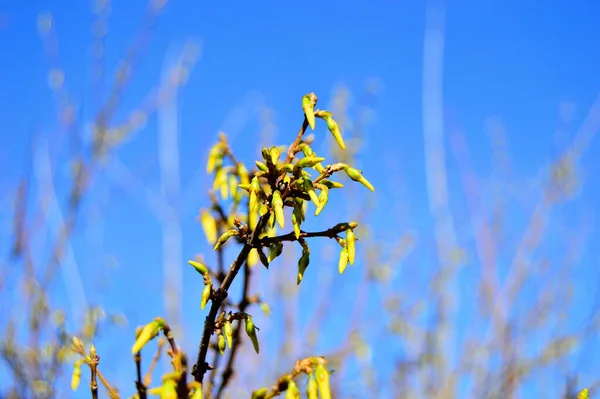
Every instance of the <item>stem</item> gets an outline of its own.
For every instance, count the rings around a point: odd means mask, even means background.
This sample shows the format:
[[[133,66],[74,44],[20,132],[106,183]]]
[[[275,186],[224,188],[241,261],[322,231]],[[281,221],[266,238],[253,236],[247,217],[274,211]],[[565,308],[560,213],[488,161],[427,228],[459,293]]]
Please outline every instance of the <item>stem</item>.
[[[93,355],[91,358],[90,366],[91,374],[91,380],[90,384],[91,394],[93,399],[98,399],[98,391],[97,372],[98,360],[97,355]]]
[[[346,231],[335,228],[330,228],[324,231],[314,232],[305,232],[301,230],[299,239],[297,239],[294,232],[286,233],[288,234],[272,237],[263,237],[259,242],[264,246],[268,246],[273,243],[285,241],[298,241],[303,238],[320,237],[335,238],[341,233]]]
[[[236,356],[239,351],[240,345],[240,337],[242,326],[242,322],[241,319],[238,323],[233,335],[233,346],[225,369],[222,376],[222,380],[217,393],[216,398],[219,399],[223,394],[225,389],[234,373],[233,366],[235,362]],[[248,298],[250,283],[250,267],[246,262],[244,269],[244,283],[242,295],[242,300],[239,306],[239,312],[244,313],[250,304]]]
[[[141,362],[141,354],[142,353],[138,352],[134,355],[134,359],[136,366],[136,370],[137,376],[136,387],[139,397],[139,399],[145,399],[147,398],[146,393],[146,387],[143,383],[142,381]]]
[[[245,244],[234,263],[231,265],[230,269],[221,286],[214,293],[209,313],[206,318],[197,360],[192,369],[192,375],[194,375],[196,381],[202,383],[204,375],[210,366],[206,363],[206,358],[208,351],[210,338],[214,330],[215,320],[219,312],[222,302],[227,298],[228,290],[239,271],[247,259],[248,255],[258,238],[258,232],[263,229],[268,219],[262,216],[253,232],[248,243]]]

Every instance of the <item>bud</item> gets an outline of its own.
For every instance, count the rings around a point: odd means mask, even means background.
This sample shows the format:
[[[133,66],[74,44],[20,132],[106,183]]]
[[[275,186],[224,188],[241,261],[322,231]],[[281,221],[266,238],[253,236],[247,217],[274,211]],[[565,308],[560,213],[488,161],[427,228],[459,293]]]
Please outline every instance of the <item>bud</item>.
[[[251,187],[249,183],[245,184],[238,184],[238,187],[248,192],[250,192],[250,187]]]
[[[222,164],[222,149],[223,145],[219,142],[212,147],[208,155],[207,166],[206,170],[208,174],[212,173],[216,166]]]
[[[283,228],[285,223],[284,216],[283,207],[283,203],[280,192],[276,190],[276,191],[273,192],[272,203],[277,221],[279,225]]]
[[[589,392],[587,388],[584,389],[578,393],[577,399],[588,399],[589,395]]]
[[[223,326],[223,330],[226,341],[230,349],[232,348],[233,330],[230,322],[226,321]]]
[[[226,200],[228,197],[228,179],[227,168],[218,168],[215,175],[215,179],[213,183],[213,189],[219,189],[222,200]]]
[[[311,94],[308,94],[302,97],[302,108],[304,112],[309,125],[313,131],[315,127],[315,125],[314,104],[313,103]]]
[[[270,150],[270,156],[273,163],[273,164],[277,164],[277,163],[279,160],[281,154],[279,150],[276,146],[272,146]]]
[[[150,388],[147,390],[147,394],[149,395],[158,396],[162,395],[163,389],[163,387],[161,386],[159,387]]]
[[[296,239],[299,239],[301,233],[300,226],[300,222],[301,218],[299,214],[299,212],[295,207],[292,213],[292,221],[294,232]]]
[[[249,207],[251,211],[253,211],[257,205],[258,201],[258,197],[260,189],[260,184],[257,176],[254,176],[251,181],[250,194]]]
[[[309,380],[307,386],[307,398],[310,399],[318,399],[318,388],[317,383],[315,379],[312,374],[309,376]]]
[[[81,365],[83,361],[83,359],[78,359],[74,364],[74,366],[71,381],[71,388],[74,392],[78,387],[80,382],[81,376]]]
[[[193,392],[190,398],[191,399],[204,399],[203,391],[202,388],[202,384],[199,383],[195,381],[194,381],[190,384],[193,390]]]
[[[226,343],[225,338],[223,334],[220,334],[218,337],[218,348],[221,355],[223,355],[226,347]]]
[[[75,352],[82,352],[84,351],[84,347],[83,344],[78,337],[74,336],[72,338],[72,350]]]
[[[259,353],[259,345],[256,334],[256,329],[253,323],[252,318],[251,316],[247,316],[246,319],[246,324],[245,326],[246,332],[248,336],[251,340],[255,350],[258,355]]]
[[[206,284],[202,292],[201,301],[201,309],[202,311],[205,307],[207,303],[210,298],[212,290],[212,284]]]
[[[252,267],[252,266],[256,265],[260,261],[259,256],[259,255],[256,248],[252,248],[248,255],[247,262],[248,266]]]
[[[189,260],[188,262],[196,271],[202,275],[204,275],[209,272],[208,271],[207,267],[201,263],[195,261]]]
[[[305,212],[307,208],[305,201],[301,198],[295,198],[293,199],[295,203],[294,207],[298,212],[299,218],[300,216],[299,222],[304,222],[305,220]]]
[[[358,182],[362,184],[370,190],[374,192],[374,188],[370,182],[365,178],[362,175],[358,170],[351,167],[345,164],[344,169],[349,177],[353,180]]]
[[[278,170],[281,171],[288,173],[292,173],[293,171],[294,165],[292,164],[284,164],[279,167]]]
[[[268,163],[272,163],[272,161],[269,149],[265,148],[263,148],[261,152],[262,155],[264,160]]]
[[[258,212],[255,211],[257,210],[250,210],[249,213],[248,220],[248,224],[251,229],[254,230],[258,222],[259,216]]]
[[[238,204],[241,200],[241,196],[239,191],[238,190],[238,182],[237,177],[233,174],[232,173],[229,177],[229,190],[233,199]]]
[[[264,399],[266,396],[268,392],[268,388],[264,387],[257,390],[253,391],[251,395],[251,399]]]
[[[177,391],[177,381],[176,381],[172,379],[166,379],[163,383],[162,390],[160,395],[160,399],[176,399],[178,398]]]
[[[296,164],[296,167],[299,168],[313,167],[321,162],[325,160],[325,158],[313,156],[309,156],[299,160]]]
[[[323,364],[318,364],[315,372],[316,380],[321,399],[331,399],[331,395],[329,377],[329,373],[325,368]]]
[[[298,388],[295,382],[291,379],[290,379],[288,383],[288,387],[286,391],[285,399],[299,399],[301,398],[299,389]]]
[[[304,273],[308,266],[310,262],[309,253],[305,248],[303,248],[302,255],[298,262],[298,269],[297,284],[298,286],[301,282],[303,278]]]
[[[232,229],[222,234],[219,238],[217,242],[214,247],[214,250],[216,250],[226,243],[230,237],[239,235],[238,231]]]
[[[326,118],[326,122],[329,130],[333,136],[339,146],[343,149],[345,149],[345,144],[343,140],[341,132],[337,123],[332,117]]]
[[[314,204],[318,207],[320,203],[317,195],[314,189],[312,181],[308,179],[304,179],[303,183],[303,187],[311,199]]]
[[[249,185],[250,181],[248,176],[248,172],[244,164],[240,162],[237,165],[238,177],[239,175],[240,180],[243,185]]]
[[[319,182],[323,185],[324,185],[330,189],[335,188],[342,188],[344,187],[342,183],[337,182],[325,179],[324,179]]]
[[[138,353],[147,343],[158,335],[160,331],[165,325],[164,321],[160,318],[156,318],[145,326],[140,333],[134,344],[132,348],[132,354]],[[91,348],[90,351],[91,354]]]
[[[255,163],[259,170],[263,171],[268,173],[269,170],[266,164],[262,162],[259,161],[255,161]]]
[[[324,208],[328,201],[328,191],[327,187],[324,186],[320,193],[318,198],[319,202],[319,204],[316,209],[315,214],[315,216],[318,216]]]
[[[352,265],[354,264],[355,256],[355,244],[356,238],[353,229],[350,228],[346,230],[346,243],[349,263]]]
[[[270,316],[271,313],[270,308],[268,304],[264,302],[263,301],[260,305],[260,307],[263,312],[266,316]]]
[[[348,252],[347,247],[343,247],[340,252],[339,260],[338,265],[338,269],[340,274],[343,274],[347,266],[348,262]]]
[[[283,248],[283,244],[282,242],[278,242],[270,245],[270,248],[268,256],[268,262],[270,263],[280,255],[281,255]]]
[[[215,219],[209,211],[204,208],[201,212],[200,220],[207,240],[209,244],[213,245],[217,238],[217,223]]]

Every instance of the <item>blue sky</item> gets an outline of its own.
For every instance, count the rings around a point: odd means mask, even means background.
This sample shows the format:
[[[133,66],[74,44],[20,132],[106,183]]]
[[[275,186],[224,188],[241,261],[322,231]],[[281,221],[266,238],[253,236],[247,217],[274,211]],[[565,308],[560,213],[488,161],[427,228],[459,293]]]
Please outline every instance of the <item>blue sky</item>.
[[[213,143],[219,130],[237,130],[230,141],[248,163],[256,156],[257,118],[253,114],[240,130],[227,118],[234,107],[248,108],[252,100],[275,109],[277,143],[288,143],[298,129],[300,96],[314,90],[320,97],[322,106],[329,103],[334,86],[344,83],[357,96],[368,79],[378,78],[383,88],[375,107],[378,116],[365,133],[368,139],[358,165],[377,188],[377,203],[372,215],[373,227],[382,229],[391,216],[399,230],[416,229],[422,242],[414,254],[427,265],[434,264],[433,221],[428,208],[424,161],[422,101],[423,79],[423,40],[426,24],[426,2],[393,1],[301,3],[259,2],[202,3],[185,0],[171,0],[166,6],[116,117],[121,120],[160,80],[163,66],[190,39],[202,45],[201,55],[178,99],[181,185],[187,194],[181,212],[183,261],[198,252],[210,254],[194,217],[203,200],[208,178],[195,179],[198,170],[203,171],[207,146]],[[597,27],[600,5],[594,1],[555,2],[485,1],[434,2],[429,5],[445,9],[443,96],[447,136],[459,128],[467,138],[471,163],[487,192],[492,188],[484,181],[492,174],[491,147],[486,127],[490,117],[498,118],[505,128],[513,177],[522,181],[540,177],[548,165],[575,136],[600,90],[600,34]],[[58,121],[55,101],[46,81],[49,67],[35,24],[39,13],[52,12],[68,91],[81,106],[81,117],[89,121],[98,104],[90,80],[91,3],[59,1],[2,2],[0,6],[0,88],[1,164],[0,189],[4,200],[22,173],[34,131],[49,143],[50,152],[57,150]],[[144,296],[161,288],[161,233],[159,224],[148,206],[104,176],[97,181],[87,211],[101,205],[105,216],[85,225],[74,242],[75,255],[90,303],[101,301],[110,310],[124,310],[132,326],[143,323],[162,311],[161,298]],[[585,183],[575,199],[552,213],[553,229],[545,248],[550,251],[565,239],[559,232],[562,223],[576,230],[580,220],[588,221],[590,232],[572,281],[578,289],[572,323],[580,322],[595,296],[598,236],[593,225],[598,193],[599,142],[592,141],[579,165]],[[120,162],[127,166],[150,191],[160,192],[157,144],[157,118],[151,117],[147,126],[116,152]],[[126,52],[140,26],[144,0],[113,3],[106,40],[107,76],[113,75],[118,61]],[[515,187],[505,194],[512,210],[506,224],[520,237],[537,198],[535,182],[530,195]],[[458,223],[468,219],[457,165],[446,137],[446,163],[451,190],[450,203]],[[196,314],[201,281],[184,268],[184,314]],[[576,364],[583,385],[593,382],[598,360]],[[426,278],[402,268],[398,289],[416,282],[426,287]],[[472,233],[462,226],[458,238],[468,251],[473,250]],[[110,293],[96,291],[98,275],[110,276]],[[9,241],[9,215],[4,209],[0,243]],[[468,296],[471,275],[466,271],[457,287]],[[118,257],[120,266],[106,271],[106,252]],[[559,120],[560,105],[574,109],[570,121]],[[64,165],[57,170],[57,190],[64,193],[64,173]],[[347,276],[345,290],[358,286],[357,274]],[[142,273],[146,278],[146,287],[132,286],[131,281]],[[455,329],[464,332],[469,322],[463,314]],[[518,238],[507,238],[507,247],[514,251]],[[139,311],[139,299],[143,297],[150,309]],[[105,351],[116,351],[120,345],[105,343]],[[390,215],[390,202],[404,211]],[[198,329],[202,314],[187,327]],[[133,371],[133,364],[124,364],[123,372]],[[333,209],[325,218],[336,218]],[[412,268],[420,264],[413,258]]]

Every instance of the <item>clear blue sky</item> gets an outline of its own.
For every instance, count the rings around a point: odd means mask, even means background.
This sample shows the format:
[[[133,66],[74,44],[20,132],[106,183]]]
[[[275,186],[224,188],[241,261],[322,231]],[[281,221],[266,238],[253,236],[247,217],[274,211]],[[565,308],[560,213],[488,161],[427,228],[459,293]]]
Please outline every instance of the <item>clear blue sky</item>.
[[[378,204],[373,215],[375,228],[390,220],[389,203],[401,204],[411,212],[392,216],[399,229],[416,229],[422,244],[414,254],[432,263],[433,224],[427,204],[422,117],[423,43],[426,3],[418,1],[326,2],[231,2],[216,4],[185,0],[173,0],[167,4],[121,107],[130,111],[160,79],[165,57],[178,51],[189,38],[202,44],[201,57],[180,96],[178,112],[181,153],[181,186],[188,189],[182,214],[184,260],[198,252],[209,253],[194,217],[209,180],[194,180],[197,169],[203,170],[207,145],[215,140],[218,129],[228,129],[227,116],[233,107],[244,105],[251,93],[260,93],[261,102],[276,109],[277,140],[285,144],[298,129],[300,96],[314,90],[327,105],[335,84],[345,84],[358,95],[367,78],[380,78],[384,89],[376,104],[377,119],[367,129],[368,142],[359,165],[377,188]],[[441,2],[446,11],[443,96],[450,128],[460,126],[468,139],[471,161],[482,180],[490,176],[492,166],[490,141],[485,129],[487,118],[499,117],[505,127],[514,178],[535,179],[575,135],[600,90],[600,2],[578,0],[572,2],[464,1]],[[5,1],[0,4],[0,164],[0,188],[3,199],[21,175],[33,132],[47,138],[52,152],[58,126],[55,103],[47,83],[48,63],[35,25],[39,12],[53,12],[59,42],[60,62],[65,71],[68,90],[82,106],[82,116],[88,121],[96,106],[90,84],[91,5],[86,2],[38,1]],[[160,297],[143,297],[150,309],[138,311],[138,301],[151,290],[160,292],[161,228],[148,208],[105,178],[100,179],[92,197],[104,206],[105,217],[90,224],[75,240],[76,258],[86,289],[93,290],[100,275],[110,275],[110,293],[87,297],[90,303],[101,301],[110,310],[123,310],[134,327],[163,312]],[[585,185],[574,201],[553,213],[553,220],[575,229],[580,220],[588,220],[590,234],[573,278],[578,290],[572,324],[579,324],[591,305],[598,277],[598,235],[594,228],[595,206],[599,200],[598,183],[600,144],[593,140],[580,163]],[[116,62],[123,56],[139,28],[145,1],[133,0],[113,3],[106,43],[108,73],[114,73]],[[157,122],[153,116],[144,130],[117,152],[120,158],[150,190],[160,191],[156,145]],[[457,213],[457,223],[468,221],[457,166],[446,139],[448,171],[452,189],[451,206]],[[197,313],[201,281],[185,269],[184,314],[198,314],[188,327],[198,329],[204,316]],[[232,144],[248,162],[253,158],[256,119],[233,136]],[[527,216],[538,197],[525,198],[525,211],[518,211],[516,194],[510,193],[514,211],[508,221],[516,237],[522,234]],[[590,355],[589,362],[575,363],[583,386],[600,377],[597,359]],[[560,122],[559,105],[565,103],[576,106],[571,122]],[[9,243],[10,215],[3,212],[0,244]],[[469,230],[461,226],[459,242],[470,251],[474,250]],[[104,252],[118,256],[119,266],[106,272]],[[103,359],[111,358],[121,345],[105,343]],[[398,291],[411,287],[410,273],[403,269],[404,280],[397,282]],[[132,286],[131,281],[142,272],[147,278],[147,287]],[[391,176],[381,159],[391,159],[400,176]],[[134,373],[127,355],[118,370]],[[468,294],[470,281],[467,276],[458,287]],[[466,329],[468,320],[461,316],[457,330]],[[57,186],[64,192],[61,175],[66,168],[61,166]],[[507,239],[508,249],[514,250],[516,239]],[[349,275],[348,287],[358,285]],[[551,240],[565,240],[555,233]],[[597,348],[597,342],[590,342],[588,348]],[[386,184],[392,177],[397,184]],[[412,268],[421,264],[413,259]]]

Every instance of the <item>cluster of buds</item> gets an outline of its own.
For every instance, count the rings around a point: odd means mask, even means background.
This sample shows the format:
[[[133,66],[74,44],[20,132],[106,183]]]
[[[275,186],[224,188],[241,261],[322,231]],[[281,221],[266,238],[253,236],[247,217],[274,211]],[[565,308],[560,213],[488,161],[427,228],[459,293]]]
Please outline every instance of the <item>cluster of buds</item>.
[[[279,395],[285,391],[285,399],[300,399],[301,393],[294,379],[303,374],[308,377],[306,388],[306,397],[309,399],[331,399],[331,392],[329,378],[330,373],[325,366],[327,361],[322,357],[312,357],[298,361],[292,372],[281,377],[271,389],[264,387],[256,390],[252,392],[251,399],[268,399]]]
[[[228,346],[231,350],[233,347],[233,338],[234,330],[233,332],[232,322],[238,321],[238,323],[245,322],[245,329],[246,333],[250,339],[257,354],[259,353],[259,344],[257,336],[258,327],[253,324],[252,316],[244,312],[239,312],[234,314],[230,312],[226,316],[225,312],[222,312],[215,322],[217,338],[217,347],[222,356]]]
[[[301,283],[310,263],[310,247],[307,239],[314,237],[335,238],[341,248],[338,265],[339,273],[343,273],[349,263],[354,265],[357,222],[340,223],[322,232],[307,232],[302,229],[311,201],[314,206],[314,215],[319,216],[328,204],[330,190],[344,188],[343,184],[332,179],[339,172],[343,172],[351,179],[374,191],[373,185],[363,176],[361,171],[343,162],[325,164],[326,159],[318,155],[311,146],[314,139],[304,135],[307,128],[315,129],[317,119],[323,120],[338,145],[345,150],[345,145],[340,128],[330,111],[315,109],[317,97],[312,93],[302,97],[302,107],[305,117],[301,131],[290,147],[275,146],[261,149],[262,159],[255,162],[256,170],[249,171],[244,164],[235,158],[224,134],[220,134],[218,142],[210,149],[206,170],[214,175],[211,197],[213,203],[211,209],[201,209],[199,218],[207,240],[215,251],[223,251],[231,240],[245,245],[244,249],[230,270],[231,274],[213,273],[203,262],[189,260],[189,264],[202,276],[204,284],[201,296],[201,310],[211,301],[212,320],[207,320],[201,348],[207,348],[210,337],[216,334],[216,349],[223,355],[227,348],[234,349],[234,332],[232,324],[237,321],[238,332],[244,326],[256,352],[259,353],[258,330],[251,315],[241,310],[237,313],[223,311],[218,317],[216,311],[222,304],[229,286],[245,261],[251,266],[260,262],[266,267],[282,254],[285,242],[297,241],[303,251],[298,261],[297,284]],[[194,374],[198,380],[188,384],[185,379],[187,359],[176,347],[169,328],[163,319],[157,318],[138,329],[132,352],[139,361],[142,348],[162,331],[171,344],[174,372],[164,374],[161,387],[149,388],[146,393],[175,398],[179,392],[186,392],[186,396],[198,399],[203,397],[201,381],[204,371]],[[308,375],[307,398],[330,399],[329,375],[324,358],[314,357],[298,362],[293,372],[283,377],[274,389],[262,388],[253,392],[252,397],[258,399],[276,396],[285,391],[287,399],[300,398],[300,392],[294,380],[300,374]],[[278,236],[276,231],[289,225],[286,216],[286,207],[290,212],[292,232]],[[80,377],[80,367],[84,360],[77,363],[73,375],[73,385],[77,384]],[[196,366],[203,367],[205,355],[201,349]],[[217,195],[224,201],[231,201],[227,210],[219,202]],[[218,289],[213,288],[213,276],[220,285]],[[269,307],[263,302],[261,306],[267,312]]]

